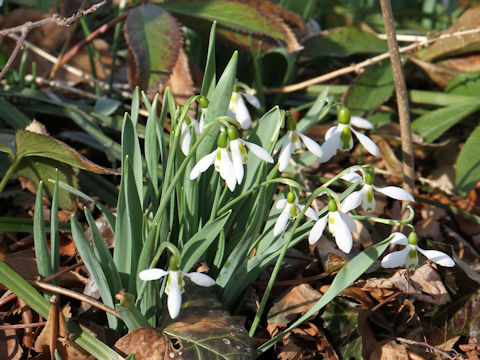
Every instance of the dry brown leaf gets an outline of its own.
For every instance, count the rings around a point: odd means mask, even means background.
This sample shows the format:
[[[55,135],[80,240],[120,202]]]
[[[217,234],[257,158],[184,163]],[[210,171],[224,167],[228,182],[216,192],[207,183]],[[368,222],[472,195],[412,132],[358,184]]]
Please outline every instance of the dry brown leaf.
[[[56,348],[63,360],[80,360],[89,358],[89,354],[78,345],[71,340],[65,317],[70,317],[70,306],[66,305],[59,314],[58,321],[58,336],[56,344]],[[49,314],[46,325],[36,340],[34,350],[40,353],[49,353],[50,345],[52,341],[52,330],[55,325],[54,322],[54,311],[52,306],[49,312]]]
[[[189,98],[194,95],[193,82],[188,63],[188,58],[185,52],[182,47],[180,47],[176,64],[173,68],[171,75],[168,81],[165,85],[165,87],[161,86],[160,90],[158,91],[162,94],[165,88],[169,87],[176,100],[176,103],[184,105]]]
[[[309,310],[320,298],[322,295],[308,284],[301,284],[291,288],[288,292],[279,299],[275,301],[273,305],[270,309],[267,318],[268,323],[277,324],[287,324],[295,320],[299,314],[303,314]],[[317,316],[315,314],[311,316]]]
[[[448,59],[437,63],[440,66],[451,69],[455,71],[462,72],[476,72],[480,71],[480,55],[470,55],[472,56],[467,56],[459,58]]]
[[[35,252],[32,250],[23,250],[21,251],[17,251],[7,255],[3,260],[8,266],[23,278],[28,281],[32,281],[37,279],[38,274],[35,256]]]
[[[21,359],[23,354],[23,350],[20,343],[19,343],[17,335],[15,329],[6,329],[4,330],[0,330],[0,359],[17,360]],[[1,325],[10,325],[5,323]]]
[[[411,61],[422,69],[436,85],[443,89],[447,86],[449,82],[458,72],[458,71],[452,69],[448,69],[429,62],[423,61],[413,57],[408,57]]]
[[[182,351],[175,349],[167,337],[153,328],[145,327],[133,331],[119,339],[115,344],[114,348],[124,353],[123,355],[126,356],[133,352],[135,355],[135,360],[147,360],[182,359]]]
[[[392,181],[396,183],[400,183],[402,181],[403,177],[402,164],[396,156],[394,152],[386,140],[380,138],[377,143],[381,153],[382,158],[385,162],[386,167],[390,174]]]
[[[430,205],[425,205],[420,211],[422,219],[416,222],[415,227],[417,233],[420,238],[430,238],[437,242],[443,242],[443,236],[440,225],[443,219],[447,217],[446,211],[436,206]]]
[[[416,270],[411,276],[408,269],[399,269],[394,275],[389,278],[376,278],[366,279],[363,289],[367,291],[380,288],[382,289],[399,290],[406,294],[410,294],[419,300],[434,304],[441,305],[445,304],[451,301],[450,296],[444,286],[438,273],[428,262]]]

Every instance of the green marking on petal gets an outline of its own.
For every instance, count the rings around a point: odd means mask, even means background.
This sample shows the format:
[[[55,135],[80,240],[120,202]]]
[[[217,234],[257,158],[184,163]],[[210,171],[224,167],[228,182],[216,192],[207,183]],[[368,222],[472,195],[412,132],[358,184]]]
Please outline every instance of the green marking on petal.
[[[292,206],[290,210],[290,217],[292,218],[296,218],[298,214],[298,210],[296,206]]]
[[[330,225],[334,225],[335,221],[335,219],[331,216],[329,216],[328,221]]]
[[[409,252],[408,256],[410,257],[408,258],[415,259],[417,258],[417,250],[415,249],[411,249]]]
[[[345,150],[349,150],[350,146],[351,137],[352,137],[350,128],[347,126],[348,127],[344,127],[341,133],[340,138],[342,142],[342,149]]]
[[[368,192],[367,193],[367,199],[369,203],[370,201],[370,204],[373,200],[374,196],[372,188],[369,188]]]

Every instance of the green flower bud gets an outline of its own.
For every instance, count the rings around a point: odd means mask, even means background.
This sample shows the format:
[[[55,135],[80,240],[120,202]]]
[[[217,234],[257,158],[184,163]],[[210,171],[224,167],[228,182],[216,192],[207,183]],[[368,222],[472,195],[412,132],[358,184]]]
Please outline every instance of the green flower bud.
[[[296,123],[293,117],[289,116],[287,119],[287,123],[286,126],[288,131],[292,131],[296,130]]]
[[[228,141],[227,136],[227,132],[223,131],[219,134],[217,141],[217,144],[218,148],[227,148]]]
[[[231,125],[227,127],[227,133],[230,140],[235,140],[239,138],[239,136],[237,128],[234,126]]]
[[[295,203],[296,197],[294,193],[290,191],[287,195],[287,202],[291,204]]]
[[[408,243],[411,245],[417,245],[418,241],[418,237],[415,231],[413,231],[409,234],[408,239]]]
[[[328,202],[328,208],[329,212],[334,212],[338,210],[336,202],[334,199],[330,198]]]
[[[350,113],[348,109],[349,108],[342,106],[338,112],[338,120],[340,124],[348,125],[350,122]]]
[[[209,103],[208,99],[204,96],[201,96],[198,101],[201,107],[205,109],[206,108],[208,108],[209,104]]]
[[[366,184],[369,185],[373,185],[375,175],[373,170],[369,169],[367,169],[365,173],[365,175],[364,179]]]

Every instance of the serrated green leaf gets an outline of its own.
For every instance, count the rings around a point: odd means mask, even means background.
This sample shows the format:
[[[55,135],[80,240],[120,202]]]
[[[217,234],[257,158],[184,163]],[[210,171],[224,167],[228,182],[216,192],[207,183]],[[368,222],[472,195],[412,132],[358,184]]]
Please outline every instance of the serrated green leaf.
[[[473,188],[480,179],[480,159],[479,155],[480,143],[480,126],[477,126],[473,133],[469,136],[458,157],[456,163],[456,184],[459,191],[465,195]]]
[[[411,125],[412,131],[422,136],[426,142],[432,142],[442,135],[451,127],[466,117],[480,109],[480,100],[465,102],[449,106],[432,111],[414,120]]]
[[[180,339],[182,346],[182,351],[184,359],[211,360],[215,359],[236,360],[247,360],[254,359],[251,341],[245,329],[236,322],[227,311],[223,309],[221,304],[208,288],[186,284],[185,299],[179,317],[163,329],[163,333],[172,338]]]
[[[181,43],[181,34],[179,26],[176,20],[166,11],[159,6],[147,3],[131,10],[127,18],[125,25],[125,35],[130,51],[134,58],[135,63],[130,65],[134,68],[134,73],[129,78],[130,83],[138,86],[149,93],[154,93],[160,90],[160,86],[165,84],[169,79],[171,72],[177,61],[178,56]]]
[[[377,65],[367,68],[363,74],[354,82],[350,86],[345,97],[345,105],[349,108],[351,113],[360,115],[364,113],[375,109],[391,96],[395,88],[390,61],[385,61]]]
[[[337,57],[345,57],[356,54],[366,54],[383,53],[389,50],[385,41],[380,39],[373,35],[362,31],[356,28],[348,27],[342,27],[340,28],[335,28],[307,40],[304,45],[305,47],[303,54],[308,57],[322,57],[326,56]]]
[[[480,72],[470,72],[466,73],[460,73],[454,76],[449,82],[445,90],[446,93],[461,95],[471,96],[480,93]]]

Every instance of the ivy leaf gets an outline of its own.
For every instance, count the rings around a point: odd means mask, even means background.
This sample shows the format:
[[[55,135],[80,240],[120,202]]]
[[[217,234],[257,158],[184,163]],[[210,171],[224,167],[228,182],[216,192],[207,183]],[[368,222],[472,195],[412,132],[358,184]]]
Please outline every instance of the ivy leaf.
[[[256,43],[261,40],[264,50],[277,46],[282,46],[289,51],[299,51],[301,47],[288,23],[294,25],[301,32],[305,31],[305,25],[299,16],[269,1],[251,1],[218,0],[202,1],[182,0],[168,3],[160,3],[163,8],[175,14],[183,24],[195,30],[206,32],[210,29],[211,23],[217,22],[216,33],[239,46],[250,49],[250,43],[249,36],[252,36]]]
[[[155,93],[163,89],[163,85],[169,80],[172,71],[177,61],[181,44],[181,35],[180,28],[176,20],[165,10],[161,7],[153,4],[145,4],[130,11],[126,21],[124,30],[126,39],[129,49],[129,53],[134,62],[130,62],[129,71],[129,81],[132,86],[136,85],[150,93]]]
[[[187,283],[184,302],[179,317],[163,329],[163,333],[169,337],[181,340],[183,359],[214,359],[241,360],[254,359],[251,340],[246,330],[235,321],[227,311],[223,309],[221,304],[209,289],[191,285]]]

